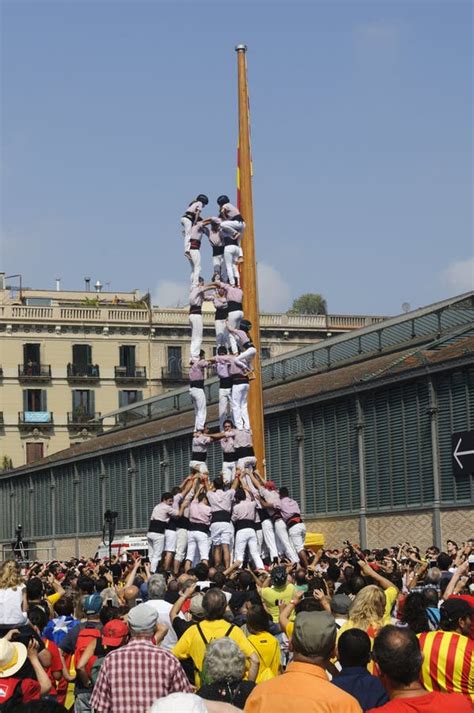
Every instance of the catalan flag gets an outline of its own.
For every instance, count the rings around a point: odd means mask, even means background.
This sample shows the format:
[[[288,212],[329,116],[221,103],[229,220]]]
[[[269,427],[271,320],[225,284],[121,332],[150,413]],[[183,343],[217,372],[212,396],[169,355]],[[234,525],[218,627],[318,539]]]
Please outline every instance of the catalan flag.
[[[418,636],[424,659],[421,673],[422,685],[429,691],[452,692],[461,693],[470,700],[474,702],[474,641],[467,637],[456,632],[440,631],[422,633]]]

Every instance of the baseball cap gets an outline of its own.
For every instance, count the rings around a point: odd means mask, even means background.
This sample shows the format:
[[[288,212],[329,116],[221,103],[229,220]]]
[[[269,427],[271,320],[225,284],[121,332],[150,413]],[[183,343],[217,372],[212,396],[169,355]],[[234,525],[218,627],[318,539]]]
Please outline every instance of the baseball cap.
[[[470,604],[464,599],[455,597],[457,598],[449,598],[448,600],[444,601],[440,608],[441,612],[446,614],[449,620],[453,621],[459,618],[462,618],[473,615],[473,610]]]
[[[21,669],[27,658],[27,648],[22,642],[13,642],[9,641],[4,638],[0,638],[0,678],[4,678],[11,677]]]
[[[286,583],[287,579],[287,572],[284,566],[275,566],[271,573],[271,584],[278,586],[282,586]]]
[[[83,607],[85,613],[93,615],[99,613],[101,609],[103,602],[100,593],[96,593],[89,595],[84,598]]]
[[[326,612],[301,612],[296,616],[292,638],[292,643],[294,651],[307,656],[316,656],[327,657],[331,652],[335,644],[336,640],[337,627],[333,617]]]
[[[202,605],[202,601],[204,597],[204,593],[199,592],[194,595],[191,599],[189,610],[190,614],[195,618],[202,619],[205,617],[205,612]]]
[[[134,631],[139,632],[148,631],[154,629],[158,620],[158,613],[151,604],[143,603],[134,607],[129,611],[128,620],[129,625]]]
[[[346,615],[348,612],[352,601],[348,595],[342,594],[335,594],[330,601],[331,613],[336,614]]]
[[[123,642],[124,638],[129,634],[128,625],[123,620],[117,619],[113,619],[105,624],[102,631],[102,642],[104,646],[120,646]]]

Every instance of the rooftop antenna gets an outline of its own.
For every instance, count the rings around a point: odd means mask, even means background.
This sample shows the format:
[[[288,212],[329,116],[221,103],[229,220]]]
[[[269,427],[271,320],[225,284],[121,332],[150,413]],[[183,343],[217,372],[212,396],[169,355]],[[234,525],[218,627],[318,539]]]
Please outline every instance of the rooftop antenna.
[[[91,278],[86,276],[87,277],[84,277],[85,286],[85,290],[86,292],[90,292],[90,288]]]
[[[61,287],[61,279],[60,277],[56,277],[55,279],[56,283],[56,291],[60,291]]]
[[[402,309],[404,313],[409,313],[407,312],[411,311],[411,307],[410,303],[406,302],[402,303]]]
[[[102,290],[103,285],[102,284],[100,281],[101,280],[97,280],[95,284],[95,289],[97,293],[100,293]]]

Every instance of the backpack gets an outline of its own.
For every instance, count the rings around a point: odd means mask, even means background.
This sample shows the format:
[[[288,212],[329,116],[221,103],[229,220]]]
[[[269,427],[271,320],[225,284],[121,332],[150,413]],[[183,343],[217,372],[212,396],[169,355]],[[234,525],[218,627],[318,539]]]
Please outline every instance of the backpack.
[[[206,638],[203,631],[202,632],[201,624],[197,622],[197,629],[205,645],[206,649],[210,642]],[[228,637],[236,625],[231,624],[225,633],[223,637]],[[203,673],[194,665],[195,670],[201,678],[201,685],[204,680]]]
[[[83,653],[92,640],[99,640],[101,637],[101,630],[94,628],[88,627],[79,631],[74,653],[74,664],[76,669]],[[85,667],[86,672],[90,677],[91,670],[94,663],[98,656],[92,655],[89,659]]]
[[[273,679],[275,676],[271,667],[275,658],[275,654],[279,653],[280,650],[278,645],[276,646],[275,651],[270,662],[269,666],[265,661],[257,648],[250,639],[248,639],[250,644],[252,645],[256,652],[258,656],[261,665],[260,666],[257,678],[259,683],[269,680]]]
[[[20,678],[9,677],[4,679],[0,679],[0,709],[1,713],[15,713],[18,707],[23,701],[23,697]]]

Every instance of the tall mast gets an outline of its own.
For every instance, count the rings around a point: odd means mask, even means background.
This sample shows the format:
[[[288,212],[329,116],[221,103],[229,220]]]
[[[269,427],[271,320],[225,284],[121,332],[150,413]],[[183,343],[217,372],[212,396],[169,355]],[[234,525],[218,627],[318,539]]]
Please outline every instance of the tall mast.
[[[263,401],[260,350],[260,322],[254,232],[252,185],[252,173],[250,139],[249,97],[248,92],[246,53],[248,47],[244,45],[237,45],[235,49],[237,53],[238,77],[239,139],[238,174],[237,182],[238,196],[238,206],[246,224],[243,239],[244,262],[241,268],[241,282],[243,290],[243,308],[245,318],[252,322],[251,336],[257,352],[254,362],[255,378],[250,383],[248,406],[255,454],[259,470],[264,474],[265,456]]]

